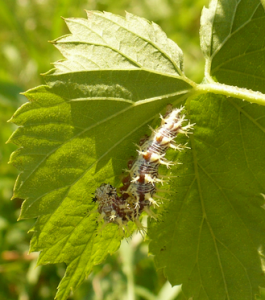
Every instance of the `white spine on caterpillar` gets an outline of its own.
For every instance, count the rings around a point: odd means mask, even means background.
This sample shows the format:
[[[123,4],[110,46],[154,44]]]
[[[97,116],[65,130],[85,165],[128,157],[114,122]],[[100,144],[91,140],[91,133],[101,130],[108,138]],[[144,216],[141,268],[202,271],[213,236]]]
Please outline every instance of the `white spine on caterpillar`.
[[[174,140],[179,133],[187,135],[193,127],[193,124],[189,124],[183,127],[182,125],[185,120],[185,116],[181,114],[183,107],[174,110],[170,104],[165,116],[161,117],[161,126],[155,130],[151,128],[152,132],[150,137],[145,139],[144,143],[138,147],[138,156],[136,160],[128,164],[130,169],[126,170],[129,174],[124,181],[124,186],[120,188],[120,195],[118,195],[116,189],[109,184],[102,184],[96,191],[94,201],[99,203],[98,210],[105,221],[119,224],[121,226],[125,225],[129,220],[133,221],[139,225],[139,217],[143,210],[153,217],[153,214],[149,208],[151,206],[159,206],[154,197],[161,199],[161,197],[155,195],[156,191],[156,183],[163,183],[163,180],[158,178],[158,167],[162,164],[169,168],[174,162],[167,161],[164,157],[169,148],[180,151],[185,148],[189,148],[185,145],[179,145],[175,144]]]

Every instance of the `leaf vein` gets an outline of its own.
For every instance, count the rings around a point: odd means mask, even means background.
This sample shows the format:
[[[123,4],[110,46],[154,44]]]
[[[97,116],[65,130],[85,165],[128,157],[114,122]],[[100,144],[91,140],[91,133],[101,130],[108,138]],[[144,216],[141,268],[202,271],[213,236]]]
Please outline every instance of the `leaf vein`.
[[[229,34],[231,35],[227,35],[227,36],[219,45],[216,49],[214,53],[212,54],[211,59],[212,60],[219,51],[230,38],[246,26],[252,21],[252,18],[260,5],[262,4],[260,3],[258,3],[256,8],[255,8],[253,13],[250,17],[248,21],[244,23],[232,33]]]

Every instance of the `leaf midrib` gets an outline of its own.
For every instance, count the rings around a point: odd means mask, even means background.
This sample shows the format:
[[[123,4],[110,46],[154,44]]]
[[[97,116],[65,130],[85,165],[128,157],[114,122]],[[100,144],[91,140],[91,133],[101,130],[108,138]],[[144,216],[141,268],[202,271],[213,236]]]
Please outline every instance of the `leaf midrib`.
[[[203,171],[203,173],[207,175],[207,176],[218,189],[226,200],[229,205],[233,211],[234,213],[242,223],[243,224],[253,247],[255,250],[255,246],[253,240],[245,223],[241,216],[238,213],[234,207],[231,202],[226,195],[223,190],[219,185],[203,167],[198,163],[199,168]],[[211,226],[210,223],[206,217],[206,222],[208,226],[213,237],[214,242],[216,241],[220,243],[222,245],[229,251],[232,256],[236,258],[236,260],[240,263],[244,270],[249,283],[250,289],[251,291],[252,289],[250,279],[247,272],[247,269],[235,254],[231,251],[229,247],[227,247],[219,238],[218,239],[214,233],[214,231]],[[220,263],[221,265],[221,260],[219,256],[217,257],[220,259]],[[215,242],[216,248],[218,248],[216,243]]]

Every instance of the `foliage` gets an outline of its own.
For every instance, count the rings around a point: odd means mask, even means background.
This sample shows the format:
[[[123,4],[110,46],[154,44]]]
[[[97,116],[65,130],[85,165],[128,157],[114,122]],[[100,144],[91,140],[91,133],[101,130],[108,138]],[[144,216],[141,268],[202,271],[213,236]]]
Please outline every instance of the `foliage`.
[[[31,243],[31,251],[41,251],[39,264],[66,262],[68,266],[57,295],[57,299],[66,299],[71,289],[79,285],[91,271],[93,266],[103,261],[108,253],[114,253],[120,245],[121,236],[114,223],[98,230],[96,207],[89,200],[91,194],[103,181],[118,185],[120,181],[119,177],[128,159],[135,151],[131,145],[147,132],[147,124],[157,125],[157,114],[162,111],[168,102],[178,105],[185,103],[188,118],[197,125],[190,141],[191,150],[181,154],[170,152],[169,157],[184,164],[174,166],[171,171],[172,178],[167,188],[172,192],[168,197],[170,201],[159,208],[161,215],[159,222],[150,222],[150,250],[154,254],[157,268],[162,270],[173,285],[183,283],[183,299],[254,299],[264,281],[261,262],[263,246],[264,218],[263,200],[264,164],[263,144],[264,136],[264,107],[249,103],[254,102],[264,105],[264,78],[263,53],[264,10],[259,0],[231,2],[213,0],[208,8],[203,10],[200,35],[202,48],[205,58],[205,84],[197,85],[184,75],[181,49],[168,39],[158,26],[128,13],[125,19],[109,13],[88,12],[88,19],[66,19],[71,35],[64,36],[54,42],[66,59],[55,64],[55,68],[45,75],[46,85],[30,90],[25,94],[30,101],[19,109],[11,120],[20,126],[9,140],[21,147],[11,156],[11,161],[21,172],[17,180],[13,199],[24,199],[20,218],[38,217]]]
[[[121,0],[117,1],[105,0],[98,1],[90,0],[67,1],[63,0],[8,0],[0,0],[0,22],[1,26],[0,39],[1,43],[0,54],[1,59],[0,72],[1,83],[0,88],[1,143],[0,174],[1,178],[0,197],[0,209],[1,213],[0,224],[0,283],[1,299],[51,299],[53,295],[59,280],[63,275],[65,268],[62,264],[35,267],[36,252],[27,256],[29,239],[31,235],[26,233],[32,225],[31,220],[17,221],[21,199],[10,201],[12,193],[12,186],[17,175],[15,168],[7,164],[10,153],[16,148],[11,144],[4,144],[15,127],[12,123],[5,123],[21,103],[26,101],[25,97],[17,95],[22,91],[41,83],[42,79],[38,74],[45,72],[50,66],[50,62],[59,59],[60,55],[47,41],[66,33],[67,29],[59,16],[84,16],[84,9],[105,10],[124,15],[125,10],[148,18],[160,24],[171,38],[178,41],[182,48],[188,50],[185,55],[189,58],[185,65],[187,73],[194,77],[201,78],[202,56],[197,42],[200,10],[207,0],[187,1],[183,2],[150,0],[133,1]],[[153,258],[146,258],[147,248],[145,243],[135,247],[134,239],[128,242],[134,250],[132,259],[133,264],[125,264],[120,251],[108,258],[102,266],[97,266],[83,285],[70,297],[77,300],[89,297],[89,299],[117,299],[118,294],[122,299],[130,290],[135,298],[151,299],[161,294],[162,299],[166,299],[165,293],[169,290],[161,271],[158,277],[154,272]],[[130,271],[128,275],[123,272],[124,268]]]

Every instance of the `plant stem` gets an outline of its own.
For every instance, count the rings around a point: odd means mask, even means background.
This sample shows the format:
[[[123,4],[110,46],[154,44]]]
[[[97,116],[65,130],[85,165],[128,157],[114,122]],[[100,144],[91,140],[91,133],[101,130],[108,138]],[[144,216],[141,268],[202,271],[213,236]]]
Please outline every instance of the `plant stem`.
[[[123,241],[122,245],[121,243],[120,251],[123,262],[123,271],[127,278],[127,292],[126,299],[129,300],[135,300],[135,293],[134,289],[135,285],[134,281],[133,262],[133,258],[134,253],[132,245],[132,243],[128,243],[127,241]]]
[[[232,86],[214,82],[214,83],[203,84],[199,84],[195,87],[193,92],[195,97],[199,94],[210,93],[218,94],[227,96],[228,97],[232,97],[244,100],[253,103],[257,103],[257,104],[265,106],[265,94],[261,93],[262,92],[253,91],[248,89],[236,87],[237,86]]]

